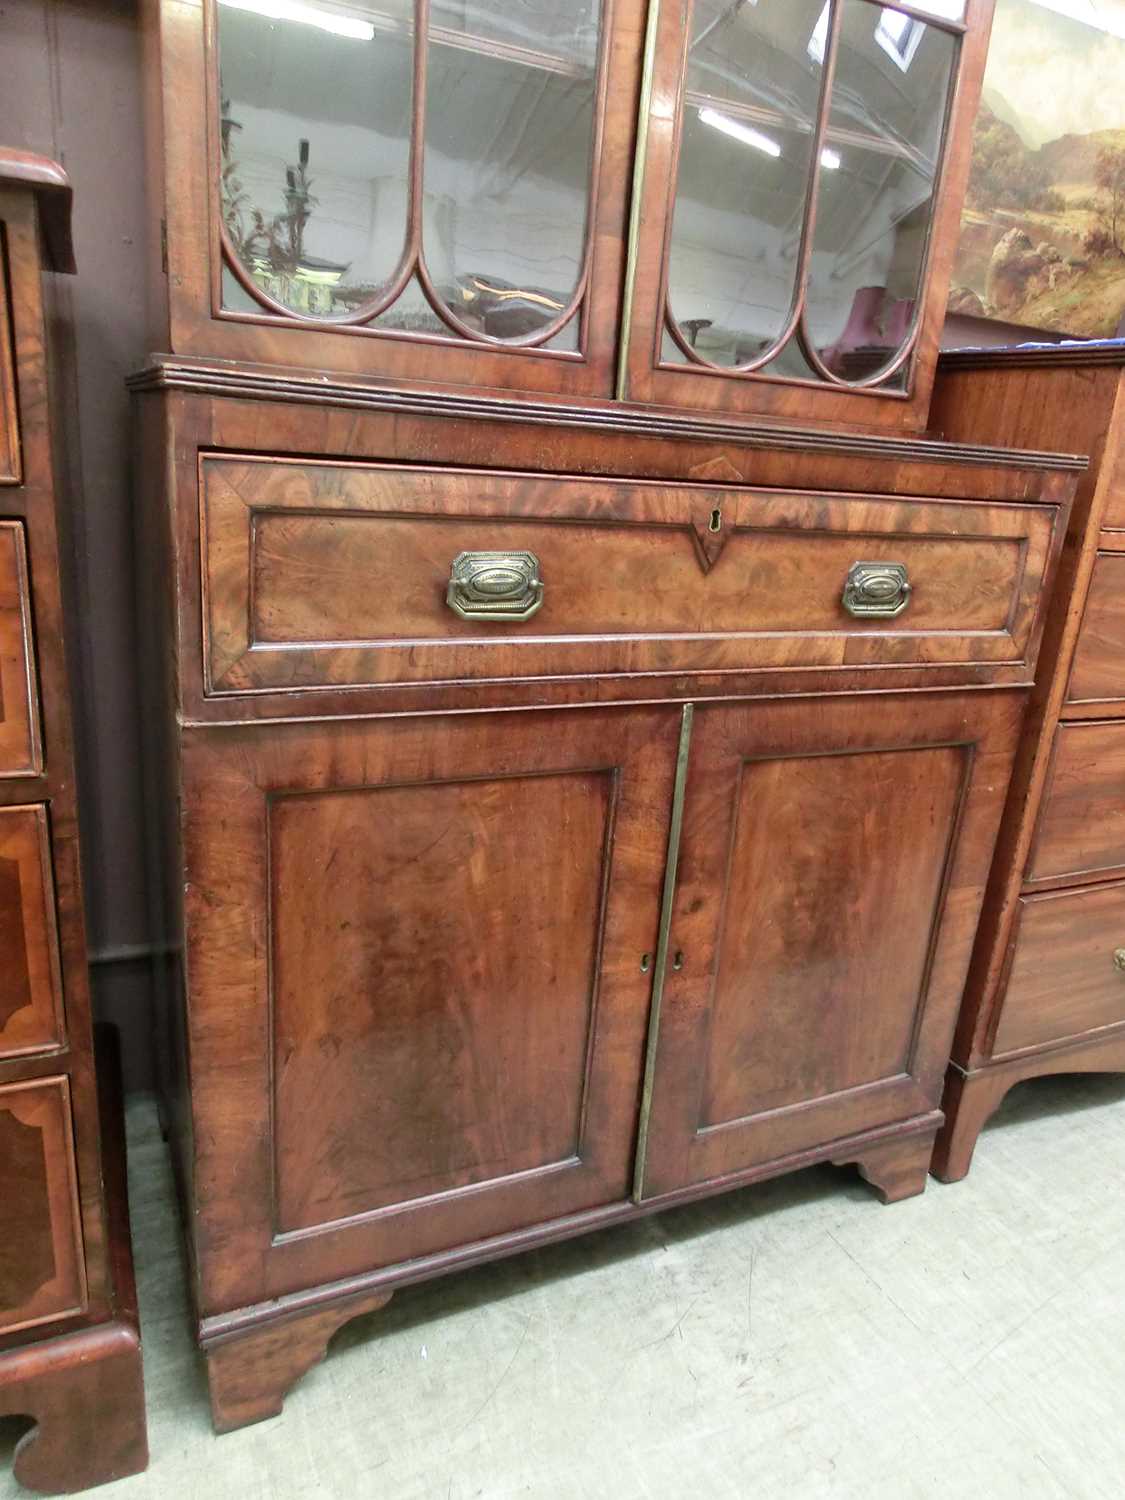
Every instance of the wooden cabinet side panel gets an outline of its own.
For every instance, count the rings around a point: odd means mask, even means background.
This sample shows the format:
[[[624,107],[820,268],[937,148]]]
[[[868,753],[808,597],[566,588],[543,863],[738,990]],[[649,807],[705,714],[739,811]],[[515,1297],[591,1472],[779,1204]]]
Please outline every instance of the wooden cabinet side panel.
[[[939,367],[932,414],[933,428],[947,438],[1018,444],[1058,442],[1070,449],[1091,454],[1089,469],[1078,479],[1065,542],[1049,605],[1036,676],[1012,777],[953,1046],[954,1062],[966,1069],[987,1061],[1002,1005],[1013,931],[1070,672],[1096,557],[1099,528],[1111,501],[1125,441],[1125,384],[1119,366],[1094,363],[1025,364],[1013,357],[995,365]]]

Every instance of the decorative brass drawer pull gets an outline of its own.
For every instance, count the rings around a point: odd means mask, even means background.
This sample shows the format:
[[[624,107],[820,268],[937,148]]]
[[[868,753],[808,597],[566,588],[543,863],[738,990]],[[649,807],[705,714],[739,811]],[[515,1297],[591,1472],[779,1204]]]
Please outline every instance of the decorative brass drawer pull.
[[[1121,971],[1125,971],[1125,948],[1117,948],[1114,952],[1113,957],[1113,961],[1116,968]]]
[[[539,560],[533,552],[467,551],[459,554],[453,561],[446,599],[448,605],[460,617],[471,620],[520,621],[530,619],[543,604],[544,587],[539,571]]]
[[[903,612],[909,603],[912,590],[905,565],[900,563],[874,562],[855,562],[849,571],[842,598],[845,609],[855,618],[894,618]]]

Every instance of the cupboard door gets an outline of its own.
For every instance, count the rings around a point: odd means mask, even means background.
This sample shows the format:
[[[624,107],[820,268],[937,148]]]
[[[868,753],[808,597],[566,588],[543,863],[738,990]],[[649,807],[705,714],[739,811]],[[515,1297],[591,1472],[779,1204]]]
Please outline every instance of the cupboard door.
[[[625,351],[626,395],[644,402],[905,428],[923,427],[969,155],[962,148],[978,94],[993,0],[925,0],[906,11],[870,0],[756,0],[754,6],[722,0],[664,0],[652,10],[655,60],[648,111],[642,118],[643,158],[631,234],[634,263]]]
[[[650,1046],[649,1106],[638,1167],[637,1194],[647,1198],[691,1184],[731,1177],[936,1108],[1022,712],[1019,694],[885,696],[701,708],[695,714],[663,992]]]
[[[68,1080],[60,1076],[0,1087],[0,1335],[81,1311],[85,1304],[85,1276],[79,1222]]]
[[[193,732],[186,740],[188,968],[201,1272],[206,1312],[425,1255],[628,1198],[680,713],[674,709],[473,715]]]
[[[276,7],[205,0],[202,8],[164,2],[162,19],[173,350],[461,384],[609,395],[612,379],[628,174],[622,167],[633,134],[642,0],[382,0],[339,7]]]

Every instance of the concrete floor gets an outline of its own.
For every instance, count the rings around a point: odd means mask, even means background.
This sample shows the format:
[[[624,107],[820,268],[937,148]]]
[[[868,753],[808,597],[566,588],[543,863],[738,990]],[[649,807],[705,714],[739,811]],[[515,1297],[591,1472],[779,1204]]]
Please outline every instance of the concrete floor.
[[[130,1183],[144,1338],[152,1462],[148,1473],[101,1489],[109,1497],[232,1500],[384,1497],[388,1500],[682,1500],[819,1500],[969,1500],[1125,1498],[1125,1078],[1045,1079],[1016,1089],[985,1135],[968,1180],[886,1209],[850,1171],[814,1170],[405,1292],[386,1309],[345,1327],[322,1363],[291,1393],[283,1417],[218,1439],[210,1431],[202,1372],[192,1349],[167,1160],[150,1099],[130,1106]],[[0,1498],[21,1494],[9,1475],[15,1424],[0,1422]]]

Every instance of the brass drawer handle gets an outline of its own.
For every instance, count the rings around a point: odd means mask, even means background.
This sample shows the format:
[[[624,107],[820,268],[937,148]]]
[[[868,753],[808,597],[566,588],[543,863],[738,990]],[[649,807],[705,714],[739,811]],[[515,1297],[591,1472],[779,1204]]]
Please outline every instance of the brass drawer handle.
[[[1120,971],[1125,971],[1125,948],[1118,948],[1114,951],[1113,958],[1113,962],[1116,968]]]
[[[900,563],[878,562],[855,562],[849,571],[842,598],[845,609],[855,618],[895,618],[906,609],[912,592],[906,566]]]
[[[544,586],[539,571],[539,561],[535,553],[523,551],[465,551],[453,560],[446,598],[447,605],[460,617],[470,620],[505,621],[524,621],[534,615],[543,603]]]

